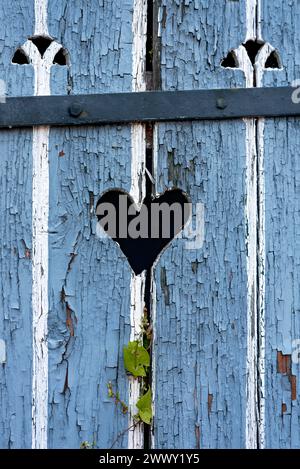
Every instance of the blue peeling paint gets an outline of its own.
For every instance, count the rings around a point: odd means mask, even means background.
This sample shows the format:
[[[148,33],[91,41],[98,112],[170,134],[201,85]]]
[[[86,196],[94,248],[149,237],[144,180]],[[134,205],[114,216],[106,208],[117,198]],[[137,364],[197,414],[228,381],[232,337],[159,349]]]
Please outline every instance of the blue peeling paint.
[[[31,218],[32,130],[0,130],[0,211],[1,215],[0,222],[0,338],[6,342],[6,362],[0,365],[0,448],[22,448],[31,446],[31,395],[32,351],[31,276],[31,247],[32,243]],[[33,1],[21,1],[8,3],[0,0],[0,57],[0,79],[6,81],[7,95],[33,95],[33,67],[10,64],[16,48],[23,44],[33,30]]]
[[[156,368],[154,439],[158,448],[236,448],[245,446],[247,326],[246,228],[245,224],[246,170],[245,124],[241,121],[173,124],[159,124],[158,132],[157,192],[176,186],[188,193],[194,205],[199,201],[205,205],[205,238],[203,248],[196,250],[185,250],[186,238],[174,240],[153,268],[156,287],[156,312],[154,353]],[[107,384],[110,380],[128,403],[128,381],[123,368],[122,349],[130,334],[130,269],[118,246],[110,240],[100,240],[96,235],[95,205],[103,190],[119,187],[129,192],[131,184],[131,135],[129,127],[101,127],[51,129],[50,136],[49,300],[49,404],[48,435],[50,448],[78,448],[83,441],[95,442],[97,447],[108,447],[128,425],[128,417],[122,415],[107,396]],[[291,363],[293,341],[300,338],[299,254],[300,250],[300,205],[299,121],[294,119],[270,119],[265,122],[264,134],[266,229],[266,446],[273,448],[300,448],[299,415],[299,364]],[[31,278],[32,130],[0,130],[0,339],[5,345],[5,359],[0,364],[0,448],[29,448],[31,444],[32,346]],[[91,0],[87,8],[79,2],[48,0],[49,33],[69,51],[70,67],[53,65],[51,75],[52,95],[132,90],[132,22],[133,0],[106,2]],[[167,90],[246,86],[241,71],[220,68],[220,62],[229,50],[238,47],[245,39],[246,1],[228,2],[162,0],[160,13],[162,50],[161,57],[162,89]],[[9,3],[0,0],[0,79],[5,81],[8,95],[33,95],[33,68],[29,65],[17,65],[10,63],[15,51],[34,31],[34,1],[22,0]],[[262,37],[279,50],[283,71],[265,71],[264,86],[283,86],[300,77],[299,19],[300,7],[297,2],[262,0]],[[126,448],[129,436],[125,433],[114,446]]]
[[[119,434],[128,427],[128,415],[124,416],[108,396],[107,383],[111,381],[115,390],[119,390],[121,398],[128,403],[128,379],[125,375],[122,354],[123,345],[129,340],[130,326],[130,267],[116,244],[110,240],[99,240],[95,232],[96,226],[95,207],[98,199],[104,190],[120,187],[128,191],[131,184],[131,131],[129,127],[115,127],[93,128],[52,129],[50,137],[50,189],[49,256],[50,260],[49,287],[49,447],[64,448],[78,448],[83,441],[95,442],[97,447],[110,447]],[[115,1],[99,5],[98,1],[89,2],[89,8],[75,8],[73,3],[65,1],[51,1],[49,5],[49,31],[69,52],[71,65],[68,78],[65,67],[52,67],[52,88],[55,94],[65,94],[68,89],[72,94],[117,91],[131,91],[132,45],[132,16],[133,2]],[[115,447],[127,447],[127,432],[117,442]]]
[[[299,150],[300,146],[299,119],[289,119],[266,120],[264,132],[266,231],[266,404],[266,447],[271,448],[300,448],[300,433],[299,428],[300,420],[299,397],[300,369],[299,364],[293,362],[290,372],[284,373],[280,369],[277,358],[278,354],[287,355],[289,361],[294,350],[293,341],[300,338],[300,275],[299,271],[300,259],[300,171]],[[283,3],[279,1],[264,0],[262,4],[262,34],[265,40],[271,43],[278,51],[283,67],[283,71],[271,70],[264,73],[264,86],[290,86],[294,80],[300,78],[300,40],[299,36],[300,8],[299,2]]]
[[[246,148],[245,124],[241,122],[205,123],[158,125],[158,164],[156,178],[159,192],[171,186],[179,187],[188,193],[195,208],[195,204],[201,202],[205,208],[205,239],[203,248],[196,250],[185,250],[185,239],[177,240],[164,252],[155,268],[157,310],[156,314],[154,355],[156,363],[156,384],[154,434],[156,448],[236,448],[245,446],[247,324],[247,296],[245,204]],[[210,88],[244,86],[242,72],[235,70],[225,70],[220,67],[220,62],[230,49],[241,44],[245,35],[245,2],[193,2],[163,1],[162,6],[166,7],[164,24],[162,24],[162,54],[161,58],[162,86],[163,90]]]

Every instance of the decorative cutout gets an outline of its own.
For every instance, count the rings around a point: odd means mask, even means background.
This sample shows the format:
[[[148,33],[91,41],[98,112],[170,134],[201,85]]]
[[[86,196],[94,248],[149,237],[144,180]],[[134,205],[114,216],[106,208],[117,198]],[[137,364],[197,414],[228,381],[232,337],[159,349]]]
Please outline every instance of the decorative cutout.
[[[55,56],[53,62],[53,64],[62,65],[60,66],[68,65],[68,58],[67,51],[63,48],[61,48]]]
[[[277,51],[273,50],[267,59],[265,63],[265,68],[278,69],[282,68],[281,67],[280,60]]]
[[[221,65],[222,67],[227,68],[238,68],[238,63],[237,59],[233,50],[232,50],[230,51],[229,51],[227,56],[222,60]]]
[[[158,197],[146,197],[143,202],[140,208],[137,207],[132,198],[127,192],[120,190],[111,190],[103,194],[98,202],[96,211],[99,222],[102,228],[114,241],[118,243],[122,251],[126,256],[131,267],[136,275],[152,267],[152,266],[159,255],[175,236],[179,234],[189,219],[191,211],[189,201],[186,195],[179,189],[168,190]]]
[[[56,64],[62,66],[69,65],[68,51],[65,49],[52,38],[48,36],[43,36],[39,35],[30,37],[23,45],[16,50],[12,59],[12,63],[21,65],[28,64],[32,63],[34,60],[38,60],[38,57],[43,60],[47,56],[49,47],[53,45],[53,49],[55,55],[51,63]],[[32,50],[32,43],[36,49],[36,54]],[[47,61],[50,59],[48,57]]]
[[[53,39],[49,37],[45,36],[32,36],[32,37],[28,39],[36,46],[39,51],[42,59],[46,51],[50,45],[53,41]]]
[[[22,49],[23,48],[18,48],[15,53],[12,60],[12,63],[18,64],[20,65],[29,64],[30,62],[28,57]]]
[[[225,58],[223,58],[221,62],[221,66],[225,68],[240,68],[244,69],[245,65],[245,58],[247,56],[253,68],[257,63],[261,61],[263,56],[268,55],[262,68],[266,68],[281,69],[281,63],[278,51],[275,50],[269,43],[259,40],[254,40],[250,39],[245,43],[241,44],[238,48],[230,50]]]
[[[255,64],[256,58],[259,51],[262,47],[264,44],[264,42],[263,41],[253,40],[248,40],[246,43],[242,44],[243,46],[246,50],[249,58],[253,66]]]

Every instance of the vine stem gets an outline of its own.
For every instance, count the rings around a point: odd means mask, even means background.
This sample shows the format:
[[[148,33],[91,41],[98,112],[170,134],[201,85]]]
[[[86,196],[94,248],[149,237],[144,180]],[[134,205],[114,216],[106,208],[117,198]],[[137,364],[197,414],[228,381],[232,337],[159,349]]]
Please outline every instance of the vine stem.
[[[140,422],[141,421],[136,421],[131,425],[120,433],[118,435],[114,441],[109,449],[112,449],[119,439],[126,433],[130,431],[130,430],[135,428]]]

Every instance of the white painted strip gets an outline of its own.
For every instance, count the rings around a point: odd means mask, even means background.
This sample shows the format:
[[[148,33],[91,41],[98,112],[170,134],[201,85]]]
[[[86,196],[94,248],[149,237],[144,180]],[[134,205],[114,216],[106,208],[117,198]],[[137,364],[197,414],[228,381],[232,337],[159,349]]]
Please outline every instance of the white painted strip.
[[[246,447],[252,449],[257,447],[257,441],[260,448],[264,448],[265,442],[265,310],[264,306],[265,296],[265,220],[264,157],[263,138],[264,120],[245,119],[246,127],[247,175],[247,188],[246,221],[248,229],[247,240],[248,253],[247,260],[248,286],[248,306],[247,347],[247,397],[246,420]],[[250,39],[262,40],[261,33],[261,0],[247,0],[246,4],[247,24],[246,41]],[[252,65],[249,60],[245,69],[246,87],[254,87],[254,75],[256,80],[256,86],[261,86],[265,62],[272,50],[270,44],[265,44],[259,52],[253,69]]]
[[[5,364],[6,362],[6,344],[4,340],[2,339],[0,339],[0,364]]]
[[[245,442],[246,448],[252,449],[257,447],[257,159],[256,136],[256,124],[254,119],[244,119],[246,130],[246,194],[245,217],[247,232],[246,236],[247,254],[247,340],[246,379],[246,417]],[[243,70],[245,77],[246,87],[250,88],[254,86],[254,74],[253,67],[246,50],[242,45],[234,51],[238,60],[239,68]],[[247,24],[249,28],[247,32],[246,39],[253,38],[253,28],[254,20],[252,21],[248,18]],[[247,13],[256,11],[253,7],[253,1],[247,2]]]
[[[132,24],[133,37],[132,64],[132,92],[145,91],[146,87],[145,74],[146,43],[147,27],[147,0],[135,0],[134,4]],[[144,199],[145,193],[145,168],[146,146],[146,134],[144,125],[134,124],[131,128],[131,162],[131,188],[130,193],[136,204],[140,205]],[[131,308],[130,312],[131,330],[130,341],[140,338],[142,320],[144,312],[145,273],[138,275],[132,274],[130,287],[131,297]],[[136,379],[130,378],[129,385],[129,422],[128,449],[142,449],[144,444],[143,425],[133,426],[134,422],[133,417],[137,412],[136,405],[140,395],[140,385]]]
[[[131,329],[130,340],[132,341],[140,339],[141,335],[141,326],[144,308],[145,278],[145,274],[143,273],[137,276],[132,274],[130,287],[131,295],[131,309],[130,313]],[[128,449],[142,449],[144,443],[143,426],[142,424],[132,427],[134,423],[133,416],[137,414],[136,404],[140,396],[141,388],[137,379],[130,377],[129,380],[129,426],[130,430],[128,436]]]
[[[256,27],[257,11],[257,0],[246,0],[246,35],[245,42],[249,40],[255,40],[257,35]]]
[[[265,449],[265,443],[265,379],[266,345],[265,297],[265,258],[266,254],[265,249],[265,185],[264,158],[264,130],[265,120],[261,118],[257,123],[258,162],[258,208],[259,212],[258,221],[258,333],[259,331],[258,340],[259,349],[258,360],[258,391],[259,395],[258,412],[258,443],[260,449]],[[268,42],[261,49],[258,54],[255,65],[255,69],[257,85],[259,87],[263,86],[263,75],[265,71],[264,66],[268,58],[274,49]]]
[[[49,126],[33,127],[33,163],[32,186],[32,298],[33,361],[32,382],[32,449],[47,449],[48,399],[48,279],[48,226],[49,204],[49,163],[48,158]],[[29,40],[23,45],[23,49],[33,65],[35,73],[34,95],[50,95],[50,72],[54,57],[60,49],[61,45],[53,41],[42,58],[36,46]],[[35,35],[48,35],[47,20],[47,0],[35,0]]]
[[[132,174],[130,194],[139,208],[145,196],[146,185],[145,182],[145,166],[146,144],[146,132],[145,125],[137,124],[133,124],[131,127],[131,176]]]
[[[246,242],[247,246],[247,279],[248,283],[247,306],[247,374],[246,393],[247,397],[246,406],[246,448],[253,449],[257,447],[257,162],[256,139],[256,125],[253,119],[245,119],[246,127],[246,189],[247,193],[246,200],[246,211],[245,215],[247,230]]]
[[[133,37],[133,43],[132,58],[133,62],[132,69],[132,75],[133,79],[132,84],[132,91],[145,91],[146,89],[145,71],[146,59],[146,50],[147,28],[147,0],[134,0],[132,25]]]
[[[265,309],[265,223],[265,184],[264,161],[264,119],[259,119],[257,125],[258,157],[258,183],[259,205],[258,232],[258,318],[259,336],[258,377],[259,408],[258,417],[259,415],[258,426],[258,440],[260,449],[265,449],[265,394],[265,374],[266,352],[266,332]]]
[[[257,197],[257,156],[256,123],[255,119],[244,119],[246,127],[246,195],[245,218],[246,226],[247,264],[247,340],[246,379],[246,411],[245,446],[249,449],[253,449],[257,447],[257,408],[258,404],[257,393],[257,280],[257,250],[258,248],[257,237],[258,202]],[[256,29],[257,25],[257,0],[246,0],[246,33],[245,42],[249,40],[255,40],[257,35]],[[246,83],[246,87],[250,88],[254,86],[254,70],[245,48],[241,45],[235,52],[238,59],[239,66],[244,72]]]
[[[40,35],[44,36],[48,35],[47,13],[48,1],[49,0],[35,0],[34,6],[35,10],[35,35]]]
[[[48,351],[47,338],[48,328],[47,324],[48,314],[48,222],[49,200],[48,190],[49,186],[48,163],[48,147],[49,129],[45,127],[33,129],[33,170],[32,193],[32,233],[33,237],[32,256],[32,275],[33,279],[32,292],[33,338],[33,372],[32,395],[32,448],[47,448],[48,391]]]

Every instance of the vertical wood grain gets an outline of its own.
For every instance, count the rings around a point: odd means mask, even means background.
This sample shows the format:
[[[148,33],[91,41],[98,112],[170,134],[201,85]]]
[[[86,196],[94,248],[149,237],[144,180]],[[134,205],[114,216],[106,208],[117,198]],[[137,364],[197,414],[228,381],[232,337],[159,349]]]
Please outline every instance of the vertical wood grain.
[[[299,314],[300,310],[299,243],[300,206],[299,197],[300,190],[299,139],[299,120],[292,118],[265,120],[263,136],[263,147],[265,190],[264,198],[265,210],[265,320],[266,324],[265,353],[265,428],[267,448],[300,448],[300,434],[299,385],[300,373],[294,341],[299,340],[300,334]],[[266,69],[262,79],[262,86],[284,86],[291,85],[293,81],[300,78],[299,28],[300,20],[300,6],[298,2],[283,3],[277,0],[273,1],[263,0],[261,7],[261,35],[278,51],[282,65],[282,70]],[[292,361],[293,354],[296,361]]]
[[[147,16],[147,0],[135,0],[133,4],[132,30],[133,36],[132,59],[132,92],[140,92],[146,90],[146,72],[145,68],[146,58]],[[132,135],[131,156],[131,185],[130,194],[138,206],[140,206],[145,196],[146,189],[145,184],[146,133],[146,128],[145,124],[133,124],[131,128]],[[141,335],[141,330],[144,311],[145,284],[146,280],[145,271],[136,276],[133,271],[131,275],[130,291],[131,297],[130,308],[130,320],[131,326],[130,341],[139,340]],[[129,377],[129,421],[128,448],[133,449],[141,449],[144,445],[144,427],[143,423],[136,425],[134,417],[138,412],[136,404],[142,391],[140,382],[132,377]]]
[[[32,253],[32,230],[31,225],[32,203],[32,129],[22,129],[0,130],[0,300],[0,338],[5,344],[5,362],[0,364],[0,448],[31,448],[31,407],[32,385],[32,314],[31,301],[32,279],[31,259]],[[33,95],[34,87],[33,69],[31,65],[23,66],[11,63],[15,51],[34,30],[34,14],[33,1],[7,2],[0,0],[0,16],[2,20],[0,24],[0,79],[4,80],[8,96]]]
[[[159,192],[174,186],[185,190],[192,201],[195,221],[195,203],[203,203],[205,210],[205,234],[203,247],[197,250],[186,250],[186,238],[175,240],[165,251],[155,267],[156,299],[155,342],[155,407],[154,436],[155,446],[159,448],[233,448],[246,446],[247,372],[247,337],[249,324],[248,297],[254,294],[249,288],[247,253],[247,164],[246,125],[244,121],[228,122],[213,122],[174,124],[161,124],[157,126],[156,180]],[[162,0],[158,11],[159,31],[161,42],[161,81],[163,90],[213,88],[246,86],[242,70],[221,68],[220,63],[230,49],[239,47],[245,36],[248,19],[245,2],[166,1]]]
[[[278,119],[156,124],[154,131],[154,175],[157,193],[176,186],[187,193],[193,205],[192,226],[196,226],[196,203],[204,205],[204,246],[190,250],[187,235],[172,241],[153,267],[152,312],[154,322],[153,371],[153,445],[157,448],[239,448],[247,447],[300,448],[299,365],[296,350],[300,340],[299,249],[300,204],[299,123],[297,119]],[[114,187],[129,191],[139,204],[145,195],[145,129],[143,125],[23,130],[0,130],[0,397],[0,448],[79,448],[84,440],[101,448],[143,447],[143,426],[126,431],[133,421],[107,396],[108,381],[134,412],[140,384],[127,378],[123,364],[123,345],[139,333],[144,299],[145,275],[134,276],[124,255],[112,240],[99,239],[95,209],[101,193]],[[9,96],[137,91],[145,90],[146,0],[70,2],[65,0],[0,2],[0,72]],[[300,78],[299,26],[300,8],[297,2],[284,3],[278,0],[248,0],[219,2],[191,0],[154,0],[153,84],[163,90],[261,86],[285,86]],[[33,34],[49,34],[68,51],[68,66],[54,65],[49,55],[46,73],[40,60],[29,66],[10,63],[15,51]],[[259,53],[253,70],[242,42],[256,38],[268,42]],[[283,69],[264,69],[269,52],[277,49]],[[222,68],[220,62],[234,48],[239,68]],[[25,48],[30,58],[35,48],[29,40]],[[34,18],[35,6],[40,14]]]
[[[129,404],[129,386],[123,363],[123,345],[128,342],[132,328],[131,319],[131,296],[130,289],[132,272],[126,259],[116,244],[109,239],[101,240],[97,237],[95,209],[99,197],[106,189],[119,188],[130,191],[133,186],[133,178],[142,178],[141,167],[135,162],[138,174],[132,174],[132,131],[130,125],[51,130],[50,137],[50,191],[49,254],[50,258],[49,291],[50,310],[49,323],[49,447],[79,447],[82,441],[95,442],[97,447],[109,448],[120,433],[128,427],[128,415],[124,415],[107,395],[107,383],[111,381],[114,389],[119,391],[121,398]],[[87,8],[64,1],[50,1],[48,8],[49,32],[69,51],[70,67],[64,76],[56,74],[58,66],[52,68],[52,89],[55,94],[66,94],[131,91],[133,84],[133,0],[100,2],[92,0]],[[128,432],[124,432],[113,447],[128,447]]]
[[[49,207],[49,164],[48,153],[50,128],[46,126],[33,127],[32,150],[32,288],[32,299],[33,361],[32,396],[32,449],[47,449],[48,420],[48,282],[48,229]],[[22,47],[34,69],[34,96],[51,95],[50,85],[51,69],[56,55],[62,46],[53,40],[42,57],[37,46],[28,39]],[[36,0],[34,5],[35,13],[35,36],[48,36],[47,13],[48,0]]]

